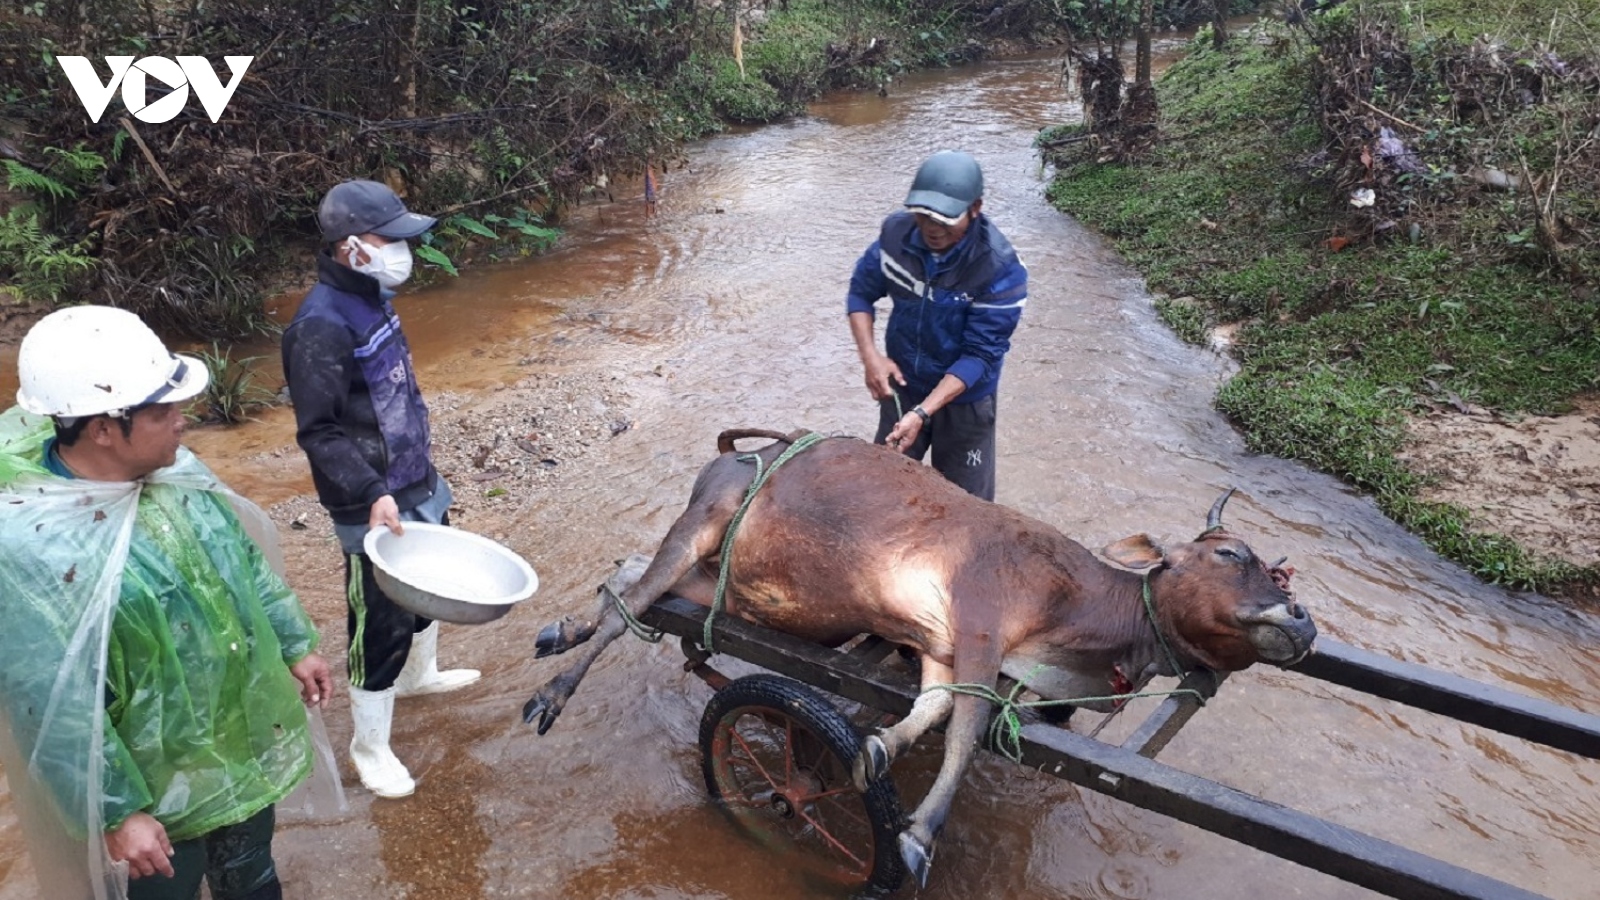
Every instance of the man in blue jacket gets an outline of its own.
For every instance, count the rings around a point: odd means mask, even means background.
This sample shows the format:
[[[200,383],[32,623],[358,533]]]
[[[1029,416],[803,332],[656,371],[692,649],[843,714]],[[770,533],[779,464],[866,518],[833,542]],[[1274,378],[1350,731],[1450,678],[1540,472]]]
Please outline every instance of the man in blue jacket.
[[[853,270],[847,302],[849,324],[864,368],[867,390],[881,406],[876,440],[919,460],[932,450],[932,465],[951,481],[986,501],[994,498],[996,394],[1005,354],[1027,298],[1027,272],[1006,238],[982,212],[983,179],[980,166],[969,153],[944,150],[928,158],[918,170],[901,212],[890,215]],[[885,295],[893,302],[882,353],[877,349],[874,334],[874,303]]]
[[[413,778],[389,747],[395,697],[452,690],[479,679],[477,670],[437,670],[437,624],[400,608],[379,589],[362,544],[367,531],[381,526],[401,534],[404,521],[446,523],[452,493],[431,462],[428,411],[416,382],[410,350],[390,299],[411,273],[412,258],[407,241],[433,227],[435,219],[408,211],[394,191],[377,181],[347,181],[332,188],[319,206],[318,225],[328,246],[317,256],[318,281],[304,300],[281,342],[284,368],[297,421],[297,441],[307,455],[320,502],[328,511],[346,557],[348,650],[347,665],[354,730],[350,754],[363,784],[380,797],[405,797],[415,791]]]

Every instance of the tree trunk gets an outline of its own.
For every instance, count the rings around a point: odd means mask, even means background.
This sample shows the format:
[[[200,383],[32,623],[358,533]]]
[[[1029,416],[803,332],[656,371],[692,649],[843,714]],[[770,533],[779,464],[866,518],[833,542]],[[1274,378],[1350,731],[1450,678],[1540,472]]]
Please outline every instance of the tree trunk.
[[[409,23],[403,22],[401,26],[406,27],[407,37],[401,55],[399,72],[401,93],[398,117],[404,119],[416,118],[418,108],[418,70],[417,61],[419,54],[424,0],[413,0],[409,5]]]
[[[1222,49],[1226,44],[1228,37],[1226,24],[1229,7],[1229,0],[1213,0],[1213,47],[1218,50]]]
[[[1151,45],[1154,26],[1154,0],[1141,0],[1139,18],[1136,36],[1136,62],[1135,85],[1149,86],[1152,80],[1151,69],[1152,50]]]

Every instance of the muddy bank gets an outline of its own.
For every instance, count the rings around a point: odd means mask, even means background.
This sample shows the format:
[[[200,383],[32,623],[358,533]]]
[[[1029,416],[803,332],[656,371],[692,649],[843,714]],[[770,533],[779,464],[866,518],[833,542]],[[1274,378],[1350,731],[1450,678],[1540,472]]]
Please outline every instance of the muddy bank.
[[[1576,410],[1568,415],[1507,418],[1479,408],[1443,409],[1410,420],[1409,440],[1400,457],[1412,469],[1430,480],[1419,493],[1424,500],[1450,503],[1470,512],[1474,529],[1507,536],[1536,553],[1584,567],[1600,564],[1600,397],[1579,399]]]

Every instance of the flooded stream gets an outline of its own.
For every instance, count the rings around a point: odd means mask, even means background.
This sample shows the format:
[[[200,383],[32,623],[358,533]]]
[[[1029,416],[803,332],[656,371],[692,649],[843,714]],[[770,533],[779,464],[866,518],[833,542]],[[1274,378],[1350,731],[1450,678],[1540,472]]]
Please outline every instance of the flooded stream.
[[[531,660],[534,633],[554,614],[586,612],[613,559],[653,548],[679,510],[719,431],[727,427],[804,428],[869,435],[876,420],[848,334],[843,299],[851,267],[928,152],[947,147],[970,149],[986,167],[986,207],[1030,267],[1031,295],[1001,385],[998,500],[1054,525],[1091,548],[1143,530],[1160,539],[1191,539],[1221,489],[1240,486],[1226,518],[1266,558],[1288,554],[1299,594],[1327,637],[1583,710],[1600,709],[1600,618],[1546,599],[1488,588],[1439,558],[1338,482],[1283,460],[1253,456],[1209,402],[1230,368],[1226,359],[1180,342],[1157,321],[1142,283],[1099,239],[1043,201],[1046,174],[1028,144],[1038,128],[1078,117],[1058,82],[1058,58],[1042,55],[904,78],[889,95],[832,95],[796,121],[705,141],[664,177],[660,215],[646,221],[637,201],[582,207],[558,252],[476,273],[401,301],[426,390],[492,393],[527,366],[618,375],[633,396],[630,430],[594,450],[563,488],[523,498],[510,517],[511,543],[538,568],[544,584],[535,602],[492,625],[446,632],[446,658],[484,668],[484,681],[454,696],[403,701],[394,744],[420,781],[417,796],[404,802],[376,801],[355,785],[350,814],[334,822],[285,821],[277,845],[289,899],[315,898],[798,898],[818,895],[766,848],[744,841],[704,799],[695,734],[709,689],[683,671],[673,645],[620,640],[593,670],[552,732],[540,738],[517,715],[523,700],[563,662]],[[1235,676],[1162,754],[1165,763],[1562,900],[1593,898],[1600,831],[1600,764],[1281,672],[1258,668]],[[986,755],[972,769],[957,800],[924,897],[1113,900],[1216,898],[1370,898],[1373,893]],[[242,430],[197,434],[193,445],[242,491],[268,504],[310,488],[303,474],[264,473],[240,459],[292,443],[291,419],[281,410]],[[30,896],[14,822],[0,819],[0,900]],[[896,764],[902,785],[927,785],[939,760],[927,747]],[[343,649],[343,617],[321,620],[330,658]],[[329,719],[336,743],[349,734],[342,707]],[[1137,706],[1106,737],[1148,711]]]

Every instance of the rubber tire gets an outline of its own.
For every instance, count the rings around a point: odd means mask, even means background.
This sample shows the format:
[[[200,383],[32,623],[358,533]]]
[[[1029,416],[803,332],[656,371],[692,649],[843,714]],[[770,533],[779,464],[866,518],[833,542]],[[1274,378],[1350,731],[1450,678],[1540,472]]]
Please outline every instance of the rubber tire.
[[[703,712],[699,733],[703,776],[709,796],[721,806],[723,797],[715,775],[714,740],[719,725],[728,717],[742,712],[766,710],[787,717],[810,732],[841,765],[844,772],[849,773],[859,752],[861,736],[835,706],[818,692],[792,679],[765,672],[738,678],[714,694]],[[892,778],[884,776],[860,797],[873,833],[874,857],[869,878],[857,889],[861,895],[878,896],[899,888],[907,874],[897,848],[897,836],[906,823]]]

